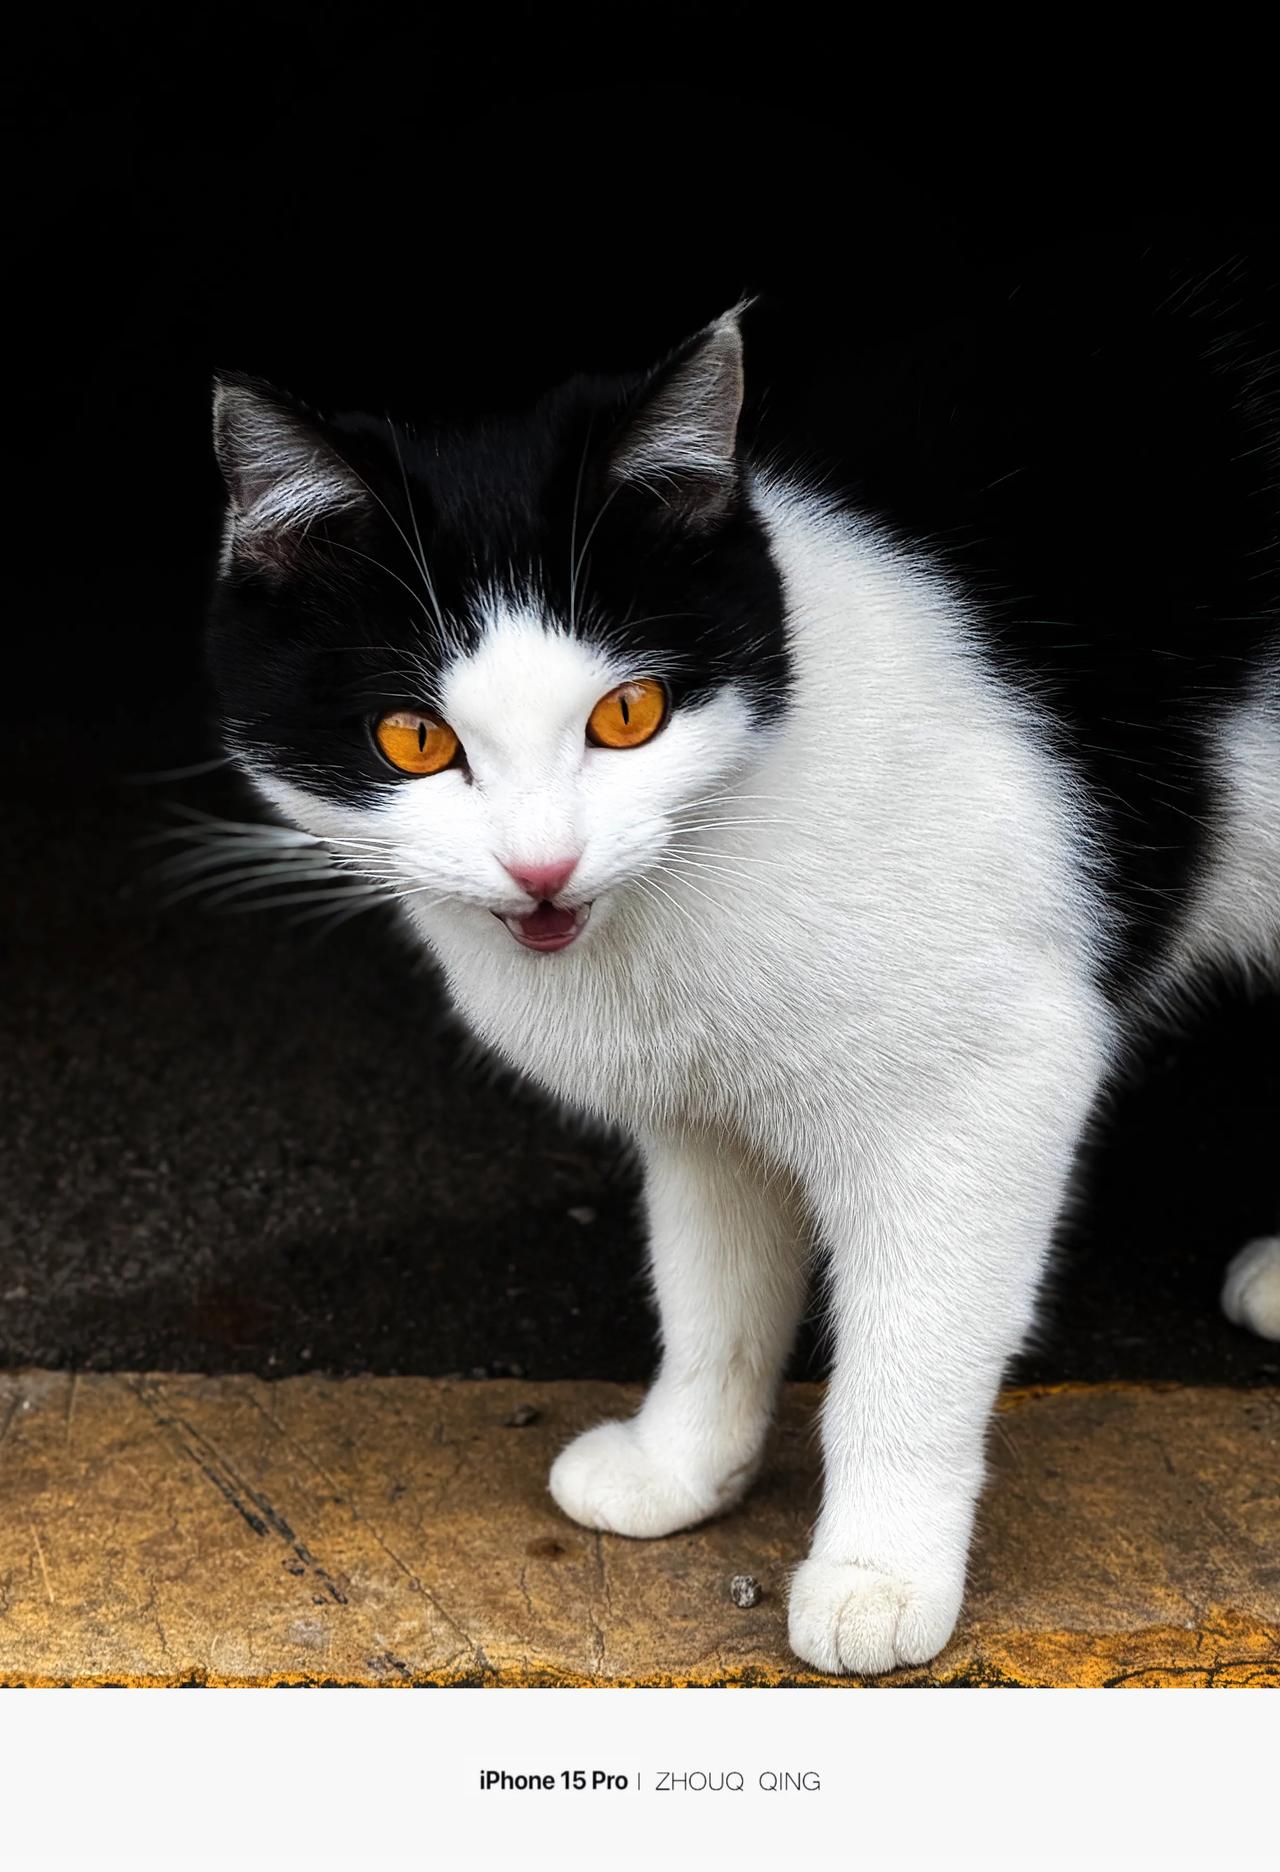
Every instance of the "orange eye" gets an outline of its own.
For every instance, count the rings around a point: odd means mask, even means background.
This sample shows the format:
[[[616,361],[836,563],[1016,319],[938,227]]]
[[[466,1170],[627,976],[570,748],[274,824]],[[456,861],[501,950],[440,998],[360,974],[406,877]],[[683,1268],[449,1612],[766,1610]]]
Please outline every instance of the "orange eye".
[[[448,767],[458,754],[459,744],[456,735],[446,724],[426,714],[406,710],[388,713],[379,719],[375,728],[375,738],[381,751],[391,764],[404,773],[416,776],[432,775]]]
[[[616,749],[635,748],[650,740],[662,726],[667,714],[667,695],[662,685],[653,679],[639,679],[618,686],[598,701],[588,720],[587,737],[593,744]]]

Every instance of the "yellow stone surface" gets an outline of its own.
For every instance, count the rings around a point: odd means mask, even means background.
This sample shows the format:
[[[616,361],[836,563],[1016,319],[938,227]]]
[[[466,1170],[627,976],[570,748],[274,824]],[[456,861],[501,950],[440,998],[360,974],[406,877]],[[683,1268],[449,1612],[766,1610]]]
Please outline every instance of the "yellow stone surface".
[[[577,1429],[633,1408],[638,1392],[617,1385],[310,1378],[25,1374],[0,1374],[0,1683],[759,1685],[832,1682],[796,1663],[785,1642],[785,1581],[804,1549],[819,1486],[812,1386],[789,1391],[764,1475],[744,1507],[713,1525],[652,1543],[594,1534],[565,1521],[545,1490],[551,1456]],[[1280,1685],[1280,1392],[1102,1386],[1008,1393],[998,1414],[965,1611],[956,1637],[930,1668],[898,1673],[886,1683]],[[750,1611],[731,1603],[729,1579],[754,1574],[765,1594]],[[519,1405],[540,1413],[527,1428],[506,1422]]]

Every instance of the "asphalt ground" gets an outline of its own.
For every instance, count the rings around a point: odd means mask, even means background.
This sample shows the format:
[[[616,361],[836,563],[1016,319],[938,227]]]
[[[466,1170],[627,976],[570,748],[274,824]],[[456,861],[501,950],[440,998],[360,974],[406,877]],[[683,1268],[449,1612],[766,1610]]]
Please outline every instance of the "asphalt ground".
[[[635,1172],[622,1142],[570,1127],[527,1091],[473,1058],[429,971],[381,910],[319,937],[287,911],[214,915],[189,901],[168,906],[151,836],[174,823],[173,804],[237,816],[257,810],[227,775],[142,784],[126,777],[207,754],[198,687],[97,724],[86,742],[76,721],[15,714],[4,736],[0,830],[6,888],[0,1052],[0,1365],[76,1370],[446,1375],[639,1380],[651,1369],[656,1337],[644,1279]],[[1170,1380],[1246,1385],[1275,1383],[1280,1351],[1224,1323],[1216,1299],[1224,1262],[1250,1236],[1274,1228],[1280,1181],[1280,1001],[1222,989],[1179,1035],[1158,1037],[1104,1115],[1080,1206],[1064,1233],[1040,1342],[1012,1375],[1022,1381]],[[819,1376],[824,1366],[819,1321],[807,1322],[791,1375]]]

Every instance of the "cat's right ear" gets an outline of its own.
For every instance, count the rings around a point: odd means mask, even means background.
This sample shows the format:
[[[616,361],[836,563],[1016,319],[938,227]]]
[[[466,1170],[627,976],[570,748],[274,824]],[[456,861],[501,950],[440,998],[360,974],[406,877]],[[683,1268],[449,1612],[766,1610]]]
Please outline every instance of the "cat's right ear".
[[[695,529],[712,525],[732,504],[739,478],[736,436],[743,403],[743,345],[739,322],[745,303],[731,309],[695,337],[654,373],[615,443],[609,469],[614,481],[647,489],[664,508]]]
[[[218,374],[213,385],[213,436],[215,452],[229,498],[223,557],[224,569],[237,565],[284,573],[293,562],[315,525],[366,511],[369,497],[364,484],[306,413],[265,383],[237,374]]]

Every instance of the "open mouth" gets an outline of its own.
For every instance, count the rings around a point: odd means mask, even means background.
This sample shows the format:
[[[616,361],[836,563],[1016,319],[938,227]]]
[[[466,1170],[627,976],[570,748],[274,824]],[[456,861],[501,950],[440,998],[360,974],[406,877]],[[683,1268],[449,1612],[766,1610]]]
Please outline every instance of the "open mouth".
[[[572,909],[558,907],[544,900],[525,916],[508,916],[495,912],[515,939],[527,948],[549,952],[566,948],[577,938],[588,919],[591,907],[589,903]]]

